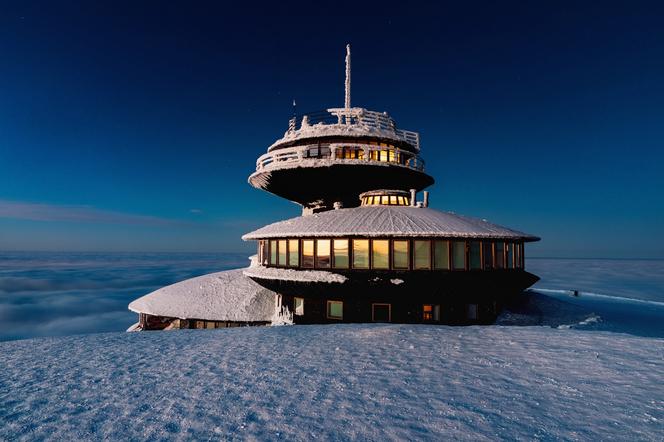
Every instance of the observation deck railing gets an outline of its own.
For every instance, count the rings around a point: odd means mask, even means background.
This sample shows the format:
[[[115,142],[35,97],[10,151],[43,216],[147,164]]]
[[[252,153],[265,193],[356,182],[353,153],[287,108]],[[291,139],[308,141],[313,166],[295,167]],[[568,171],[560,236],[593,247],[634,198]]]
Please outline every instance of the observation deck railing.
[[[363,108],[332,108],[329,109],[292,117],[289,121],[289,126],[287,134],[294,134],[305,128],[309,128],[316,125],[331,126],[358,126],[364,128],[369,132],[380,132],[391,137],[405,142],[413,146],[417,152],[420,148],[420,138],[419,133],[402,129],[398,129],[394,120],[386,113],[367,110]]]
[[[425,164],[421,157],[408,151],[393,147],[388,147],[371,144],[353,143],[318,143],[314,144],[302,145],[279,149],[275,151],[266,153],[258,158],[256,164],[256,171],[258,172],[306,162],[308,160],[325,160],[331,163],[348,164],[381,164],[405,167],[423,172]]]

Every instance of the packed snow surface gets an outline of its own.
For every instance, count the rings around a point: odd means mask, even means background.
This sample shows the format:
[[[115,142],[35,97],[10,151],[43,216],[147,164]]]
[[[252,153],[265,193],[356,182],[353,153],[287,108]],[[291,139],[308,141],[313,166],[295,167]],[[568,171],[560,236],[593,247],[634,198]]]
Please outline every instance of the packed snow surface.
[[[273,327],[106,334],[0,342],[0,440],[245,440],[310,440],[314,439],[407,440],[664,440],[664,340],[619,334],[539,327],[464,327],[366,324],[346,325]]]
[[[270,321],[274,312],[275,300],[273,292],[262,287],[243,274],[243,269],[238,269],[209,274],[189,279],[161,288],[134,301],[129,304],[129,309],[138,313],[146,313],[152,315],[185,319],[250,322]]]
[[[421,237],[421,236],[434,237],[485,238],[534,241],[540,238],[494,224],[484,220],[431,209],[406,206],[362,206],[362,207],[334,210],[294,218],[274,223],[244,235],[243,240],[284,237],[323,237],[353,235],[374,236],[383,236],[387,235]]]

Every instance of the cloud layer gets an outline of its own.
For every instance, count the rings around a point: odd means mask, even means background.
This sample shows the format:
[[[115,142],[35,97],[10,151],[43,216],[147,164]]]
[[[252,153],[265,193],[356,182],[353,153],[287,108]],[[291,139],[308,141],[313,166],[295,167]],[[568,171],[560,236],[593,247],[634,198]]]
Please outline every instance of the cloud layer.
[[[171,225],[184,223],[180,221],[158,217],[97,209],[91,206],[71,205],[58,205],[8,200],[0,200],[0,218],[4,218],[37,221],[55,221],[114,224],[145,225]]]
[[[99,332],[123,331],[138,319],[136,314],[128,311],[127,306],[130,301],[163,286],[194,276],[230,268],[245,267],[248,263],[246,255],[226,254],[152,254],[34,253],[21,252],[0,255],[0,340]]]

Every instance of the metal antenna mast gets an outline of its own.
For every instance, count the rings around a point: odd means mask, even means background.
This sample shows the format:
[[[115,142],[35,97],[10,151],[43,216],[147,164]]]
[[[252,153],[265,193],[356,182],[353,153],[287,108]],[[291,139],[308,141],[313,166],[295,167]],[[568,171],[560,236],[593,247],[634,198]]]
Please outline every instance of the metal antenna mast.
[[[346,47],[346,59],[345,57],[346,68],[345,89],[345,109],[349,110],[351,106],[351,57],[350,44],[347,44]]]

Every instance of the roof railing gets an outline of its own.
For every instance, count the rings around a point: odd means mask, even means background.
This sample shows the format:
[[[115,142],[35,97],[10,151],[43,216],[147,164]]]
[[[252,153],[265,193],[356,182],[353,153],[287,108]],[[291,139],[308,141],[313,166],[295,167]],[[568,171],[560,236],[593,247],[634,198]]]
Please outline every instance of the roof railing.
[[[293,134],[302,129],[310,126],[321,125],[355,125],[364,127],[369,131],[383,132],[402,140],[413,146],[419,151],[420,141],[419,133],[412,131],[403,130],[397,128],[396,123],[387,113],[367,110],[363,108],[331,108],[329,109],[295,116],[290,119],[287,134]]]

